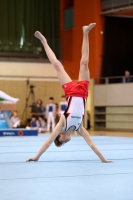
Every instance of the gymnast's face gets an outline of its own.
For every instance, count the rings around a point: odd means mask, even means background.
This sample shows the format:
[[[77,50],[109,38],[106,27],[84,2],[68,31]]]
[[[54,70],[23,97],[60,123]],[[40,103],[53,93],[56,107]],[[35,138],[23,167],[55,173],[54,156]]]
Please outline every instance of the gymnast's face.
[[[63,143],[66,143],[70,141],[71,139],[71,138],[70,134],[60,133],[60,136],[59,141]]]

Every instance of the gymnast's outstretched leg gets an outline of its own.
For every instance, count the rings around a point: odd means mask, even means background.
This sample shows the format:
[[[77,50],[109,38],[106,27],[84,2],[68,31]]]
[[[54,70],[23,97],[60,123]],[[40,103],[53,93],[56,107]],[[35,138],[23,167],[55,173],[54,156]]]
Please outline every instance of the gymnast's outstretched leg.
[[[14,103],[18,103],[16,102],[19,101],[19,99],[17,98],[12,97],[4,92],[0,90],[0,101],[3,101],[4,103],[4,100],[9,101]]]
[[[35,37],[39,39],[42,43],[44,47],[46,53],[50,61],[54,67],[57,73],[58,78],[61,84],[62,85],[63,85],[71,81],[72,81],[70,77],[68,75],[64,69],[64,67],[62,65],[57,59],[55,55],[49,46],[45,37],[38,31],[36,31],[34,35],[35,35]]]
[[[83,31],[83,36],[82,51],[82,55],[80,63],[79,78],[78,80],[80,81],[87,80],[85,81],[90,81],[90,73],[88,68],[89,56],[89,42],[88,35],[90,31],[96,24],[97,23],[92,23],[87,26],[84,26],[82,27]]]

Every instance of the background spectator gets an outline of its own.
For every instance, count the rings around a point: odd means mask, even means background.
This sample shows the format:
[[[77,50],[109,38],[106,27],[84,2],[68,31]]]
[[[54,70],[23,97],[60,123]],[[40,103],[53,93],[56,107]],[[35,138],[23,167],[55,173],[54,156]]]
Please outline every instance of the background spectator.
[[[133,82],[133,77],[130,76],[130,72],[126,70],[125,73],[125,80],[126,84],[128,82]],[[124,82],[124,79],[122,79],[122,82]]]
[[[21,121],[18,116],[18,112],[16,111],[15,110],[10,118],[10,122],[13,129],[14,128],[20,127],[20,121]]]
[[[37,122],[38,128],[38,132],[41,133],[46,131],[47,129],[46,123],[43,117],[44,116],[39,116],[38,119],[38,124]]]
[[[40,99],[38,99],[35,105],[32,105],[32,108],[31,113],[37,116],[41,115],[45,116],[45,107],[43,105],[43,101]]]
[[[33,115],[30,122],[30,126],[27,126],[26,129],[31,129],[38,130],[39,124],[39,123],[36,116],[34,115]]]
[[[61,101],[59,104],[60,114],[62,115],[66,109],[68,104],[66,100],[66,97],[63,95],[62,94]]]
[[[55,119],[55,123],[56,125],[59,121],[61,114],[60,116],[60,111],[58,103],[55,103],[56,107],[56,114]]]
[[[56,109],[56,105],[54,103],[54,99],[55,98],[51,97],[49,98],[49,102],[46,107],[46,111],[47,125],[47,130],[49,133],[50,130],[50,126],[52,122],[52,132],[54,130],[55,124]]]

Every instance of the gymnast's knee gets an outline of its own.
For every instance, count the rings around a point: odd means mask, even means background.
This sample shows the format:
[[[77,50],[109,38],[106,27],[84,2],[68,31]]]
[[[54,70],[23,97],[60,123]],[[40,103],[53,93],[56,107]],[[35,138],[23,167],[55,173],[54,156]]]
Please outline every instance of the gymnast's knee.
[[[81,58],[80,64],[83,65],[83,66],[88,68],[88,59],[85,58]]]

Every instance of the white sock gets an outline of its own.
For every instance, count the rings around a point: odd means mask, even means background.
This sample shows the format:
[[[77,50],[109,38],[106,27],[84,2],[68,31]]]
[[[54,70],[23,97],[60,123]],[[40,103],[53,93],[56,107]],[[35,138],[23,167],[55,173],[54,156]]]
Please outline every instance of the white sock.
[[[18,98],[14,98],[8,95],[2,91],[0,89],[0,98],[3,98],[5,100],[11,101],[15,103],[16,103],[20,100]]]

